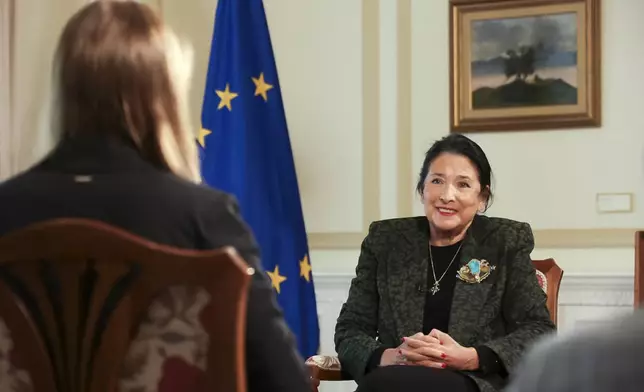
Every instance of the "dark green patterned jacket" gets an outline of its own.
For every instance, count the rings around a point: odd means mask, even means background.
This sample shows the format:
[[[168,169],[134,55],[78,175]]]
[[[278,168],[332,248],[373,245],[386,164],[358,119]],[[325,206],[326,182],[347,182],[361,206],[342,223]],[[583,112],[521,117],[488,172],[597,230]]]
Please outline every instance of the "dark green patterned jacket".
[[[486,260],[496,267],[488,278],[477,284],[470,284],[457,279],[453,297],[448,334],[463,346],[487,345],[499,356],[510,375],[528,346],[540,336],[556,330],[546,306],[546,297],[538,283],[530,256],[534,246],[533,234],[528,224],[505,219],[477,216],[470,227],[461,250],[460,265],[464,265],[473,258]],[[418,283],[424,281],[423,291],[427,289],[429,225],[423,216],[379,221],[371,224],[368,235],[363,242],[355,277],[352,281],[347,301],[343,305],[336,325],[335,336],[336,350],[343,367],[358,383],[364,375],[370,355],[380,346],[397,347],[403,337],[422,331],[425,295],[418,292]],[[496,374],[484,376],[476,372],[465,372],[476,381],[482,392],[495,392],[503,388],[507,380]]]

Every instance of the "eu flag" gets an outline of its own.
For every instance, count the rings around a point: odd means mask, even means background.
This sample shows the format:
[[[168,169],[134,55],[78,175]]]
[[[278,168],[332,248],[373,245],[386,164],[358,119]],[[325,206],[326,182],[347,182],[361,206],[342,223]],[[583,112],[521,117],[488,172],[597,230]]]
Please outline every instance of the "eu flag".
[[[262,0],[218,0],[202,112],[202,128],[198,140],[201,147],[202,179],[209,185],[234,194],[239,202],[242,214],[252,229],[261,248],[263,266],[269,276],[288,325],[297,337],[300,354],[305,357],[316,354],[319,347],[319,329],[314,288],[307,240],[296,174],[268,27]]]

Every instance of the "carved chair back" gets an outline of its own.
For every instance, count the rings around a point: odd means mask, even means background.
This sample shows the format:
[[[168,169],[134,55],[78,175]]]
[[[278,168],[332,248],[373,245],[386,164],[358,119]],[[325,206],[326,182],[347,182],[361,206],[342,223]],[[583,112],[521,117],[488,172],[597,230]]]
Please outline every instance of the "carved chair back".
[[[165,372],[172,368],[168,363],[183,364],[177,368],[201,368],[200,383],[208,390],[245,392],[244,351],[247,289],[252,272],[232,248],[204,252],[178,249],[153,243],[103,223],[79,219],[61,219],[33,225],[0,238],[0,359],[15,384],[34,391],[80,392],[158,390],[140,383],[162,383]],[[159,366],[152,369],[147,362],[156,361]],[[147,375],[140,375],[146,369]]]

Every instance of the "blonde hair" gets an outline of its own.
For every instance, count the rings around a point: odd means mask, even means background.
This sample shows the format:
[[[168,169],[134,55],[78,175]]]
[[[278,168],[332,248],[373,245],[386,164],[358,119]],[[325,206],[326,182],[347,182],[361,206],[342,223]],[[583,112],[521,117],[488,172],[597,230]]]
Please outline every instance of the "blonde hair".
[[[87,4],[71,18],[65,27],[59,41],[54,62],[54,88],[56,97],[54,126],[56,136],[60,141],[80,135],[108,135],[128,141],[136,147],[142,157],[155,165],[193,182],[201,182],[198,153],[189,118],[188,93],[192,71],[192,47],[182,43],[149,6],[132,1],[102,0]]]

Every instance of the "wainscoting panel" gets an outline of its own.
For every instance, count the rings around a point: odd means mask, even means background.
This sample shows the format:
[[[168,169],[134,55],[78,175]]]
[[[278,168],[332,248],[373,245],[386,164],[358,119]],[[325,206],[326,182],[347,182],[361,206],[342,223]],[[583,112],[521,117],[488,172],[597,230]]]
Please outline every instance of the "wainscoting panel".
[[[632,275],[574,275],[568,276],[564,275],[560,291],[559,306],[559,330],[563,332],[598,324],[617,316],[632,312],[634,299],[634,279]]]
[[[570,274],[564,276],[561,284],[559,300],[559,312],[558,329],[563,332],[591,326],[604,322],[616,316],[630,313],[633,308],[633,275],[610,275]],[[336,321],[341,307],[347,296],[353,274],[327,274],[314,275],[321,332],[321,354],[335,355],[333,338]],[[356,386],[354,382],[321,382],[320,392],[347,392],[354,391]]]

